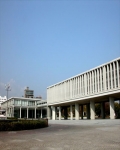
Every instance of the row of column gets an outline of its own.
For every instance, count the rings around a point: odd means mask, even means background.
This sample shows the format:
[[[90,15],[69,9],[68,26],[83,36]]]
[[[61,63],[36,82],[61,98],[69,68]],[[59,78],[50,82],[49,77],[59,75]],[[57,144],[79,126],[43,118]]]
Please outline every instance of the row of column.
[[[35,113],[34,117],[36,120],[36,109],[35,107],[34,112]],[[20,119],[21,117],[21,110],[22,108],[20,106]],[[27,108],[27,120],[28,118],[28,112],[29,108]],[[42,117],[42,106],[41,108],[41,119]]]
[[[95,102],[93,101],[89,101],[91,102],[86,105],[87,107],[86,106],[87,114],[87,119],[95,119]],[[110,119],[114,119],[115,116],[113,115],[115,114],[114,111],[114,100],[111,96],[109,99],[110,107]],[[75,119],[78,120],[79,120],[80,116],[79,111],[79,104],[77,103],[75,103]],[[52,106],[52,120],[56,120],[56,107],[54,106]],[[102,118],[105,118],[104,107],[104,102],[102,102],[101,105],[101,114]],[[48,105],[47,110],[47,115],[48,119],[51,119],[51,109]],[[67,119],[67,107],[64,106],[64,119]],[[73,120],[72,105],[70,105],[70,119]],[[63,107],[59,106],[59,120],[61,120],[61,108]],[[81,105],[81,113],[82,111],[81,115],[81,119],[83,119],[83,105]]]
[[[6,110],[6,116],[9,117],[14,117],[14,107],[8,107]]]

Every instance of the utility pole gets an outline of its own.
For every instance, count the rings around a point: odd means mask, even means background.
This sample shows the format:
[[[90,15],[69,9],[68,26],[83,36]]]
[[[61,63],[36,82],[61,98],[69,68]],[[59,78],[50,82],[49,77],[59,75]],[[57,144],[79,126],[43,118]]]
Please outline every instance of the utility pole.
[[[12,91],[11,90],[10,84],[6,84],[5,87],[6,92],[7,90],[7,101],[8,99],[8,91]]]
[[[7,108],[6,113],[7,111],[7,117],[8,115],[8,91],[12,91],[11,90],[10,84],[6,84],[5,87],[6,92],[7,90]]]

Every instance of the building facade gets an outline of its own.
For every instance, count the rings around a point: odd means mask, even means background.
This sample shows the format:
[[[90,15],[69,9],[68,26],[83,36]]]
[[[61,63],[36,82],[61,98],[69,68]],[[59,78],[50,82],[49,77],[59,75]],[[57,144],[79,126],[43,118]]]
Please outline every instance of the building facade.
[[[0,95],[0,106],[1,108],[1,103],[2,103],[7,100],[7,97],[6,96],[2,97]]]
[[[30,118],[34,119],[39,118],[48,117],[46,116],[47,112],[47,102],[46,100],[38,99],[31,98],[17,97],[13,97],[9,99],[1,104],[1,108],[6,111],[6,116],[9,117],[25,118],[27,119]]]
[[[67,108],[70,107],[70,118],[73,119],[73,112],[72,110],[74,104],[75,108],[75,117],[77,120],[81,118],[82,120],[83,116],[83,105],[86,105],[87,113],[87,118],[90,119],[95,119],[95,103],[101,103],[101,114],[103,119],[104,117],[104,103],[109,101],[110,107],[110,118],[114,120],[114,101],[120,99],[120,58],[111,61],[95,68],[70,78],[58,83],[48,87],[47,90],[47,102],[49,107],[48,108],[48,117],[53,119],[54,121],[56,118],[56,108],[59,108],[59,119],[61,119],[61,110],[64,109],[64,115],[66,119],[67,117]],[[51,113],[51,108],[52,110],[52,116]],[[79,113],[82,112],[81,114]]]

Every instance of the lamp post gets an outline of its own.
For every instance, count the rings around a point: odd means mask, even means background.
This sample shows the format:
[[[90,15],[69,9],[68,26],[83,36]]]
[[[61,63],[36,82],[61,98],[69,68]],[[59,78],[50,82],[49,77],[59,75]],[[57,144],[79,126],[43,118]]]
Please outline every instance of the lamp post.
[[[6,92],[7,90],[7,101],[8,99],[8,91],[12,91],[11,90],[10,84],[6,84],[5,87]]]
[[[11,90],[10,84],[6,84],[5,87],[6,92],[7,90],[7,116],[8,114],[8,91],[12,91]]]

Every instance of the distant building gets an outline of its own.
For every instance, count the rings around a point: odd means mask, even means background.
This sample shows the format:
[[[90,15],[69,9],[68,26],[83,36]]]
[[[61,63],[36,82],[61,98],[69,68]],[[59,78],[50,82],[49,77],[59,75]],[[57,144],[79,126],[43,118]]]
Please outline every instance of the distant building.
[[[34,90],[29,90],[29,87],[27,87],[24,91],[24,97],[27,98],[33,98],[34,96]]]

